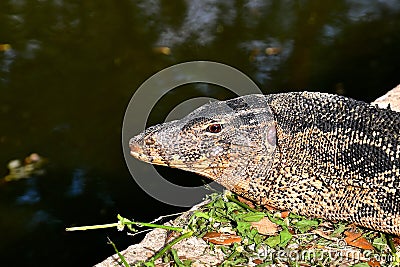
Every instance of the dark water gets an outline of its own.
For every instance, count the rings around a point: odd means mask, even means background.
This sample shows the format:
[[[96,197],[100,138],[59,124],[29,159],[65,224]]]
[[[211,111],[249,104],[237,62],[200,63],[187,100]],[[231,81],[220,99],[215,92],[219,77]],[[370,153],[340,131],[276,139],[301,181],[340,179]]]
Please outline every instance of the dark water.
[[[14,158],[23,158],[34,151],[48,158],[47,174],[0,185],[0,249],[2,266],[86,266],[94,264],[114,252],[106,242],[107,235],[122,249],[137,240],[113,229],[74,233],[65,232],[64,227],[114,222],[117,213],[143,221],[148,221],[161,215],[182,210],[156,201],[138,188],[127,170],[121,148],[121,128],[125,109],[133,93],[151,75],[173,64],[194,60],[207,60],[221,62],[237,68],[251,77],[265,93],[307,89],[342,94],[366,101],[371,101],[400,83],[400,1],[377,1],[344,0],[338,1],[173,1],[152,0],[148,1],[91,1],[55,0],[51,1],[1,0],[0,8],[0,81],[0,177],[7,174],[7,163]],[[226,91],[218,92],[211,87],[200,92],[179,88],[163,99],[153,112],[150,123],[159,122],[178,100],[206,94],[226,98]],[[181,174],[184,183],[191,179],[198,184],[199,178],[188,174]],[[268,48],[278,48],[278,54],[269,55],[264,52]],[[157,47],[168,47],[171,53],[164,53]]]

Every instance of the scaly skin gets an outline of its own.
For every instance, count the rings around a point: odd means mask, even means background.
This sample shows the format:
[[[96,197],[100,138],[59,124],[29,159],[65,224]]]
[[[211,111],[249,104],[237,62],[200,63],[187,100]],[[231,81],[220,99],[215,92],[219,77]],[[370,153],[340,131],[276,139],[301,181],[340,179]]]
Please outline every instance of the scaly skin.
[[[131,155],[148,163],[168,166],[194,172],[214,180],[233,191],[260,204],[264,204],[299,214],[331,220],[344,220],[369,228],[393,234],[400,235],[400,181],[400,113],[385,109],[381,109],[366,103],[335,95],[305,92],[268,95],[250,95],[226,101],[220,101],[207,104],[194,111],[183,119],[151,127],[144,132],[130,140]]]

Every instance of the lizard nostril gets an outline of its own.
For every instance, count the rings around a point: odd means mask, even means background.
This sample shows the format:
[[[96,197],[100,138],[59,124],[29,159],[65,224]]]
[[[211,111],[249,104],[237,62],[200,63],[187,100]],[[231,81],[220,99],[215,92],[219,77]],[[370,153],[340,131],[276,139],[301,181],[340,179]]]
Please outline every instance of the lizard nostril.
[[[143,147],[142,149],[143,140],[140,135],[135,137],[131,138],[129,142],[129,147],[131,151],[131,152],[136,153],[143,153]]]
[[[142,149],[137,143],[132,143],[131,142],[130,147],[131,152],[140,153],[142,153],[143,150]]]

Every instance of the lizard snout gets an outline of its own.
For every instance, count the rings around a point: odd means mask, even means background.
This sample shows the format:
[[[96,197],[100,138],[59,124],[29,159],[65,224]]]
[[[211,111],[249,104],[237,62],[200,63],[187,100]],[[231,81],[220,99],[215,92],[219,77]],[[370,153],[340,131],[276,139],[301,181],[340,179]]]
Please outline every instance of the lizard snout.
[[[137,155],[141,155],[144,152],[141,144],[143,144],[143,138],[140,138],[141,134],[130,139],[129,144],[130,150],[130,154],[135,157],[137,157]]]
[[[160,145],[156,142],[155,137],[152,133],[142,133],[130,139],[129,143],[130,151],[130,155],[139,160],[149,163],[162,165],[166,165],[165,159],[158,154],[158,150],[157,146]]]
[[[133,153],[137,153],[142,154],[143,152],[143,150],[141,146],[136,142],[132,139],[131,139],[129,143],[130,151],[131,149],[131,154]]]

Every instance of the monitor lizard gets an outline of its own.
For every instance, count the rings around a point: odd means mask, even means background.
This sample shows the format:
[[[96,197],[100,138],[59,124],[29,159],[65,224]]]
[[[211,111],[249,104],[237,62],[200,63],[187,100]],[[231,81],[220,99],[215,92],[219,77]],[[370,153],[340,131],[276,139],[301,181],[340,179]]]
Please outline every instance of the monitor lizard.
[[[196,173],[216,181],[232,191],[261,205],[266,205],[298,214],[335,221],[342,220],[383,232],[400,235],[400,147],[400,113],[342,96],[313,92],[293,92],[267,95],[248,95],[225,101],[215,101],[202,106],[180,120],[168,122],[150,127],[140,134],[132,138],[129,143],[131,155],[140,160],[153,164],[163,165]]]

